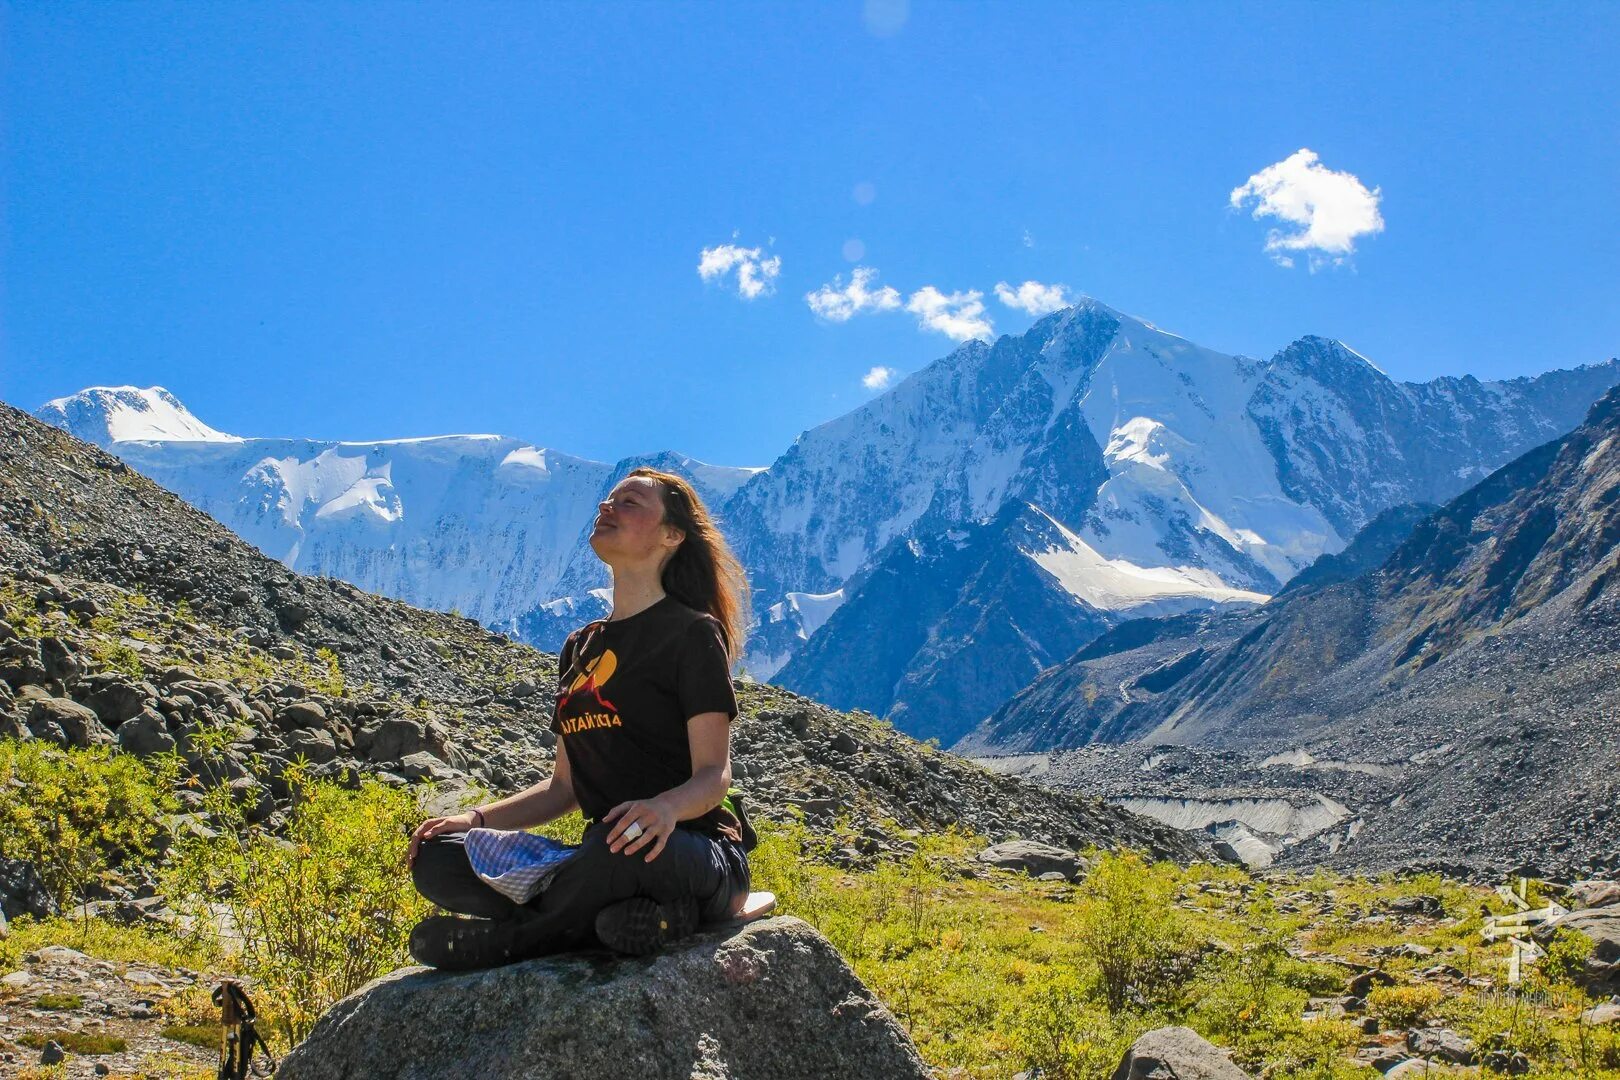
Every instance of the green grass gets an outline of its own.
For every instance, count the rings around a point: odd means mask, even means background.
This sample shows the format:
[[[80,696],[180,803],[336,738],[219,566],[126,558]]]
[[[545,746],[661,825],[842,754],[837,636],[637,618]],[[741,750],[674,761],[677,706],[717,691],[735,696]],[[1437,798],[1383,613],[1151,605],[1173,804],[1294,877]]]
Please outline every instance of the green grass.
[[[209,1049],[217,1049],[221,1045],[223,1029],[219,1023],[210,1024],[168,1024],[159,1032],[163,1038]]]
[[[58,917],[40,920],[23,917],[12,923],[9,936],[0,940],[0,974],[21,969],[24,955],[49,945],[60,945],[75,949],[94,958],[108,961],[203,971],[216,963],[217,952],[207,944],[185,941],[168,932],[136,926],[125,926],[101,919],[78,920]]]
[[[84,1001],[83,995],[71,993],[45,993],[36,998],[33,1003],[34,1007],[47,1010],[60,1011],[70,1011],[82,1008]]]
[[[18,1040],[21,1044],[36,1049],[43,1049],[48,1042],[55,1041],[70,1053],[84,1055],[100,1055],[120,1053],[127,1049],[127,1043],[123,1038],[110,1035],[60,1030],[45,1032],[29,1032],[20,1036]]]

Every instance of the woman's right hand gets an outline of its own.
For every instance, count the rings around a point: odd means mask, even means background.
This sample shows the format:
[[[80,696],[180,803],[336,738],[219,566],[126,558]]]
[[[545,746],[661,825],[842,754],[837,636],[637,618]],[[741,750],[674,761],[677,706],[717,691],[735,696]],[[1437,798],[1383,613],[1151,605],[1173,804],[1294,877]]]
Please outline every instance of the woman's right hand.
[[[412,866],[421,845],[425,840],[440,835],[465,832],[477,826],[476,816],[471,811],[451,816],[430,818],[418,826],[411,835],[406,858],[407,867]]]

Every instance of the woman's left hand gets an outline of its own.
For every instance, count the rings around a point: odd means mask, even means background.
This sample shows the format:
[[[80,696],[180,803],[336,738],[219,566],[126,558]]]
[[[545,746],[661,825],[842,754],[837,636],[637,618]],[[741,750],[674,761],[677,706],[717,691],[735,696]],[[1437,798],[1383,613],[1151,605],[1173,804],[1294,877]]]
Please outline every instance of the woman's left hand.
[[[607,838],[609,850],[630,855],[651,844],[644,861],[651,862],[660,854],[676,826],[675,811],[660,798],[621,803],[602,817],[604,822],[617,822]],[[633,823],[642,830],[631,838],[624,835]]]

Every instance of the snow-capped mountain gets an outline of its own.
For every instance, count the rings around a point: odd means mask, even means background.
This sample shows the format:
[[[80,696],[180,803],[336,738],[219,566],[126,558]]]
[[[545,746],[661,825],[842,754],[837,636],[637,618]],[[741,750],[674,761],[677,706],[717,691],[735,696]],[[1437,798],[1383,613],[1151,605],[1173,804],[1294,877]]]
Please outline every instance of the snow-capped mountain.
[[[136,441],[173,441],[235,443],[242,440],[211,428],[198,419],[168,391],[160,387],[145,389],[125,386],[91,388],[73,396],[49,402],[36,412],[38,417],[87,442],[105,447],[117,442]]]
[[[491,625],[508,626],[563,594],[570,566],[596,560],[585,542],[597,504],[620,474],[641,463],[674,469],[692,480],[706,500],[721,504],[755,469],[717,467],[669,454],[604,464],[497,435],[458,435],[363,442],[238,437],[214,431],[164,389],[96,388],[46,404],[38,416],[115,452],[136,469],[183,497],[292,569],[341,579],[427,607],[458,611]],[[604,600],[592,596],[592,616],[604,609]],[[600,573],[591,586],[607,584]]]
[[[768,469],[727,469],[668,453],[649,460],[695,481],[751,575],[756,623],[745,664],[750,673],[953,740],[1034,675],[1123,618],[1262,600],[1392,504],[1444,500],[1529,447],[1572,428],[1597,396],[1620,379],[1615,361],[1496,384],[1465,378],[1403,385],[1339,342],[1304,337],[1267,360],[1220,354],[1089,299],[990,344],[970,342],[855,410],[803,433]],[[578,622],[605,611],[607,576],[584,540],[594,503],[633,462],[597,463],[495,435],[363,443],[231,438],[204,426],[163,391],[89,391],[48,405],[40,415],[98,441],[296,569],[333,575],[425,606],[451,607],[552,650]],[[132,423],[130,402],[165,401],[164,422]]]

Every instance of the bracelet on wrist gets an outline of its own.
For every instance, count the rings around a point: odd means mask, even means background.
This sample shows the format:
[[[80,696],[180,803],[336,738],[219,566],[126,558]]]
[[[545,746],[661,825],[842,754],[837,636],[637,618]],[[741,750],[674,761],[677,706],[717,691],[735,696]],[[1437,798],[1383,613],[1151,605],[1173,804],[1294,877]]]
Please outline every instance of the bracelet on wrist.
[[[476,827],[481,828],[486,828],[485,816],[482,810],[478,808],[471,808],[470,813],[477,816],[477,823]]]

